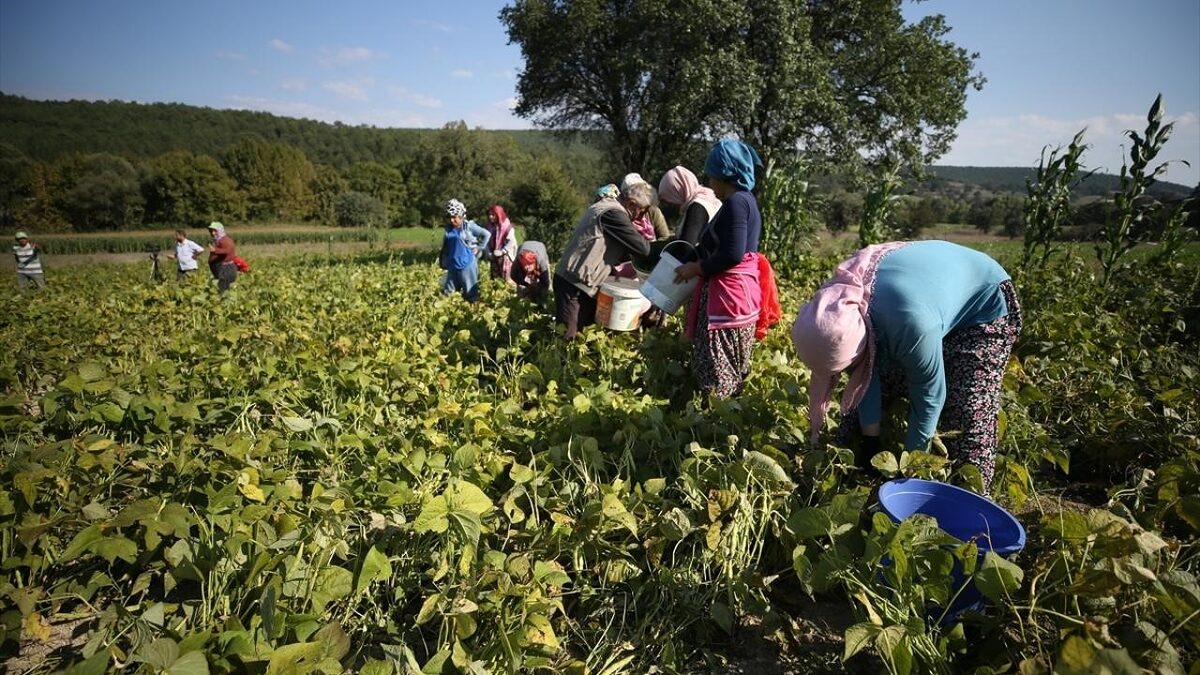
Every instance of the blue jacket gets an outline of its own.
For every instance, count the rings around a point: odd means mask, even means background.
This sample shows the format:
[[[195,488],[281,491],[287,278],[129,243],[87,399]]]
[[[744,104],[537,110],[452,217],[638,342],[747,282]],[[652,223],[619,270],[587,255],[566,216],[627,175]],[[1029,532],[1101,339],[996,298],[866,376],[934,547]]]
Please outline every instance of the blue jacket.
[[[480,252],[486,250],[491,237],[489,231],[468,219],[460,228],[446,226],[441,252],[439,258],[440,268],[448,270],[461,270],[475,264]]]

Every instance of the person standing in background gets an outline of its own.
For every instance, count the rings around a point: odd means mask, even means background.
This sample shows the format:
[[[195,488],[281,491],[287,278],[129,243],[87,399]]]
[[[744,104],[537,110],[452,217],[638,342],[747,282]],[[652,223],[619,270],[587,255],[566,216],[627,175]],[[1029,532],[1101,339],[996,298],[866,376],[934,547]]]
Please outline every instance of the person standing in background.
[[[236,252],[234,240],[226,233],[222,223],[214,221],[208,226],[208,230],[212,237],[213,243],[209,250],[209,267],[213,278],[217,280],[219,293],[224,294],[237,279],[237,268],[234,261]]]
[[[517,254],[517,241],[514,227],[502,206],[497,204],[490,207],[488,213],[488,229],[491,237],[488,253],[492,277],[502,279],[511,287],[513,284],[510,273]]]
[[[444,233],[443,242],[439,257],[439,265],[446,273],[442,283],[442,293],[448,295],[458,290],[468,302],[475,302],[478,297],[478,267],[477,260],[489,247],[491,235],[488,231],[471,220],[466,219],[466,206],[458,199],[450,199],[447,205],[446,212],[448,220]]]
[[[188,238],[185,230],[179,228],[175,233],[176,246],[174,254],[167,257],[177,261],[177,281],[184,281],[189,274],[198,270],[197,257],[204,252],[204,248]]]
[[[16,261],[16,270],[18,287],[23,290],[28,286],[32,286],[37,289],[44,288],[46,284],[40,256],[40,247],[35,243],[30,241],[26,232],[18,230],[15,234],[16,244],[12,248]]]

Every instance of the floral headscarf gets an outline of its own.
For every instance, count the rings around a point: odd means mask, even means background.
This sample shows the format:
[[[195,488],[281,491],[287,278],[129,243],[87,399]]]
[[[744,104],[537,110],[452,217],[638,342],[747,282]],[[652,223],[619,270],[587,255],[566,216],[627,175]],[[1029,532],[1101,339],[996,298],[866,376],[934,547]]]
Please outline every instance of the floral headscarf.
[[[465,218],[467,211],[465,205],[460,201],[456,199],[452,199],[447,203],[446,212],[448,217],[458,217]]]

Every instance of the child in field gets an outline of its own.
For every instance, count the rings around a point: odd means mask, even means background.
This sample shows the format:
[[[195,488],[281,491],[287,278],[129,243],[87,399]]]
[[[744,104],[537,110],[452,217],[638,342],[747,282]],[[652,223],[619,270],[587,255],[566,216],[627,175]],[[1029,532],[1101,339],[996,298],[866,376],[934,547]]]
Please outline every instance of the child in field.
[[[466,219],[466,206],[458,199],[451,199],[447,205],[448,222],[446,226],[439,261],[440,267],[447,271],[442,283],[442,292],[448,295],[458,290],[468,302],[476,302],[478,295],[478,268],[477,259],[488,247],[491,236],[489,232],[474,222]]]

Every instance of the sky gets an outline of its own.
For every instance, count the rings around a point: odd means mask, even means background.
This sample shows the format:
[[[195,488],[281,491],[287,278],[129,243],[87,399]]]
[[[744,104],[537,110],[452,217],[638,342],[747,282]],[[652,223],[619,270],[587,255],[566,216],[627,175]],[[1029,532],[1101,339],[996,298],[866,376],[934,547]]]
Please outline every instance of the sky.
[[[455,119],[486,128],[528,128],[530,123],[512,114],[522,60],[518,46],[510,45],[497,17],[504,0],[347,0],[343,3],[270,0],[0,0],[0,91],[36,99],[130,100],[258,110],[289,116],[388,127],[437,127]],[[1192,166],[1172,165],[1165,179],[1194,186],[1200,179],[1200,2],[1189,0],[931,0],[903,5],[909,21],[933,13],[946,15],[952,42],[979,54],[976,67],[988,80],[982,91],[968,92],[967,117],[950,152],[937,163],[950,165],[1035,166],[1043,146],[1065,144],[1085,125],[1088,167],[1117,172],[1129,144],[1122,131],[1145,128],[1145,113],[1158,93],[1163,93],[1168,117],[1177,129],[1160,159],[1186,159]]]

